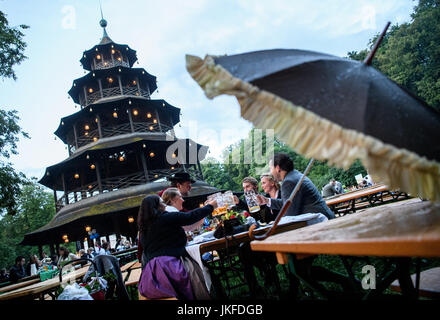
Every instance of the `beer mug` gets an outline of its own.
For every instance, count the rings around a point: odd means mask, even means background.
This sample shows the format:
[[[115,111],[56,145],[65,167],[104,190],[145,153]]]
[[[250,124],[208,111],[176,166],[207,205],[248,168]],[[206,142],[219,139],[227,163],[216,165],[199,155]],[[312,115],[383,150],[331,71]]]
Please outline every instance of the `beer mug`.
[[[260,211],[260,206],[259,206],[255,192],[252,190],[244,192],[244,194],[247,204],[249,208],[249,212],[252,213]]]
[[[227,208],[229,209],[235,206],[236,205],[234,200],[234,196],[232,192],[233,191],[226,191],[223,195],[223,200]]]
[[[30,275],[32,276],[38,273],[37,272],[36,264],[31,264],[30,269]]]

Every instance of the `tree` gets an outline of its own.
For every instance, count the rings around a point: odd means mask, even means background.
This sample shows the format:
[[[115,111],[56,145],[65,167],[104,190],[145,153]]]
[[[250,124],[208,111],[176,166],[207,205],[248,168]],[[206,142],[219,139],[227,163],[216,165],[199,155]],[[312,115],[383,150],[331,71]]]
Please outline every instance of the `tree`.
[[[436,110],[440,112],[440,0],[420,0],[418,4],[411,15],[411,22],[398,25],[393,25],[390,30],[386,35],[373,60],[373,66],[400,85],[406,88],[415,95],[420,97]],[[348,53],[348,57],[357,60],[363,60],[372,48],[378,35],[369,41],[369,49],[362,50],[359,52],[353,51]]]
[[[30,28],[26,25],[21,25],[18,27],[9,27],[8,21],[5,14],[0,11],[0,77],[10,78],[17,79],[13,67],[21,62],[27,58],[23,53],[27,45],[23,40],[24,33],[20,29],[24,30],[25,29]]]
[[[17,145],[19,134],[20,134],[27,138],[29,137],[27,133],[23,132],[17,123],[19,119],[15,110],[9,111],[0,110],[0,208],[7,211],[10,214],[14,214],[16,210],[16,196],[20,190],[20,185],[26,183],[24,174],[18,173],[12,168],[11,164],[4,160],[9,158],[11,154],[17,154]]]
[[[16,195],[19,193],[21,184],[25,183],[25,178],[23,174],[15,172],[11,164],[6,161],[13,154],[17,154],[17,144],[20,134],[24,137],[29,138],[27,134],[23,132],[18,124],[19,117],[16,110],[8,111],[0,109],[0,211],[6,210],[9,214],[14,214],[16,210]],[[8,26],[8,22],[4,13],[0,11],[0,77],[17,79],[13,67],[17,64],[19,64],[26,58],[23,53],[26,46],[22,39],[24,35],[19,28],[25,29],[29,26],[22,25],[18,28],[12,28]]]
[[[55,208],[52,194],[44,190],[35,180],[31,180],[25,185],[17,196],[17,214],[13,216],[11,215],[4,215],[0,221],[0,266],[5,267],[10,267],[14,262],[16,256],[22,255],[27,257],[31,254],[38,254],[37,247],[21,246],[19,244],[23,239],[25,234],[33,231],[47,224],[55,216]]]

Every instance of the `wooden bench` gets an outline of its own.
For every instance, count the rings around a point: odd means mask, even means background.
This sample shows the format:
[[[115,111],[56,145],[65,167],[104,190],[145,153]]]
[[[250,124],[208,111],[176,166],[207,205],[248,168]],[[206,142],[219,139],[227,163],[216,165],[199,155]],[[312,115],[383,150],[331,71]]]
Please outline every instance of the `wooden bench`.
[[[156,299],[150,299],[145,297],[140,294],[140,291],[139,293],[139,300],[149,300],[153,301],[158,300],[178,300],[177,298],[173,297],[164,298]]]
[[[420,273],[419,294],[420,298],[421,297],[440,299],[440,267],[429,269]],[[397,292],[401,292],[399,281],[395,280],[390,286],[390,289]],[[411,276],[414,287],[416,283],[416,274],[411,275]]]

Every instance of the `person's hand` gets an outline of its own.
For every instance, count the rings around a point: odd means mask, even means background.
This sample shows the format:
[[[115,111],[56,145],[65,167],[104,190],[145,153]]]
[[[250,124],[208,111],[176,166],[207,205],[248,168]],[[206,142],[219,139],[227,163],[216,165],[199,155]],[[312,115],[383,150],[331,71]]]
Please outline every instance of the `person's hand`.
[[[215,200],[208,200],[203,204],[207,205],[211,205],[215,208],[213,209],[217,208],[217,201]]]
[[[236,205],[239,203],[239,200],[237,196],[236,195],[232,196],[234,197],[234,201]]]
[[[269,200],[269,199],[259,194],[256,195],[256,196],[258,204],[260,205],[264,205],[268,204]]]

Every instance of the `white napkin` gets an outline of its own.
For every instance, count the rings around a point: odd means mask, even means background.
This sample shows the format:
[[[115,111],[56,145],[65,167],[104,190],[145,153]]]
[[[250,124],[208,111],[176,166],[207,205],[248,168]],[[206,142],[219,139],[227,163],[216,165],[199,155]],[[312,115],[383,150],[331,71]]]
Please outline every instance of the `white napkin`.
[[[303,214],[294,216],[285,216],[281,218],[279,224],[284,224],[294,222],[306,221],[308,226],[309,225],[310,225],[322,222],[328,220],[328,218],[324,215],[320,213],[305,213],[307,214]]]

